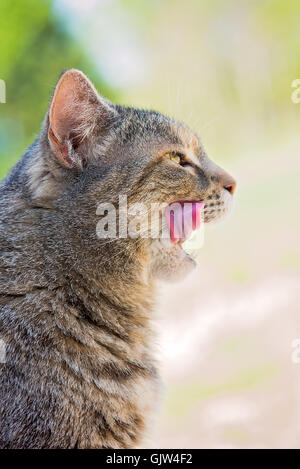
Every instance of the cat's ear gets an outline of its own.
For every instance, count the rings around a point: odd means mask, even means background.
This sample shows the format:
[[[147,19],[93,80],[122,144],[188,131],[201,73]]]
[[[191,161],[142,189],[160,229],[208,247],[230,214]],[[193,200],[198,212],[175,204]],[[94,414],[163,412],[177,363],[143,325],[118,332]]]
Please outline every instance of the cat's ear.
[[[56,87],[50,107],[49,113],[48,130],[48,137],[51,148],[55,155],[63,166],[70,168],[74,166],[83,166],[86,157],[85,153],[87,140],[96,132],[100,132],[108,128],[116,114],[113,105],[99,95],[93,85],[85,75],[80,71],[71,68],[62,75]]]

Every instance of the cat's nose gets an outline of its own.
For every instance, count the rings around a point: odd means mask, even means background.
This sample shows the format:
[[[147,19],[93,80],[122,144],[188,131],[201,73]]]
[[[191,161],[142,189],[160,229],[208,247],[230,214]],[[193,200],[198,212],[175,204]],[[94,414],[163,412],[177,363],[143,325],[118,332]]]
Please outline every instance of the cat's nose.
[[[224,189],[226,190],[232,195],[234,194],[236,187],[236,182],[229,174],[224,171],[223,170],[220,176],[220,181]]]
[[[226,189],[232,196],[234,194],[236,187],[236,182],[232,182],[223,186],[225,190]]]

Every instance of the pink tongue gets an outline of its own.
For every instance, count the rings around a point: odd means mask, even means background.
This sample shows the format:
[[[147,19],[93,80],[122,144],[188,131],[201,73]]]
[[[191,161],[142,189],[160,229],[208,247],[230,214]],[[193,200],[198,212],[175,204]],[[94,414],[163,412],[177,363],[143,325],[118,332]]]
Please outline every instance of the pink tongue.
[[[176,202],[167,206],[165,213],[170,230],[170,238],[173,243],[178,243],[179,241],[183,241],[188,238],[194,230],[199,229],[201,222],[201,211],[205,204],[202,202]]]

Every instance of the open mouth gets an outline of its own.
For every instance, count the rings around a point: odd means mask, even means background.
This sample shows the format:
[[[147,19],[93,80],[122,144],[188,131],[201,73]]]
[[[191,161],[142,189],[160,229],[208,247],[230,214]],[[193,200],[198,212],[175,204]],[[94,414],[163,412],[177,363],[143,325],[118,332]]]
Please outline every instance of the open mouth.
[[[203,222],[203,211],[205,204],[204,202],[190,201],[177,201],[168,206],[165,211],[165,215],[169,229],[170,239],[173,244],[177,244],[185,248],[189,240],[191,240],[200,229]]]

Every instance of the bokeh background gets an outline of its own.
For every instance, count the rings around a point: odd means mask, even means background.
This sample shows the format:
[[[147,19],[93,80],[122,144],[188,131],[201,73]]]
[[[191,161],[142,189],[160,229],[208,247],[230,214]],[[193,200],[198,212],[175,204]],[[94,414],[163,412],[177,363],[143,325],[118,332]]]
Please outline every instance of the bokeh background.
[[[235,176],[238,181],[235,210],[232,217],[222,224],[206,228],[198,270],[180,285],[161,286],[157,325],[160,337],[160,358],[165,389],[161,412],[153,432],[151,446],[165,448],[300,448],[300,365],[292,361],[292,341],[300,337],[300,250],[299,190],[300,178],[300,105],[292,102],[292,81],[300,77],[300,4],[298,0],[212,0],[208,1],[148,0],[0,0],[0,78],[7,83],[7,103],[0,105],[0,178],[5,175],[38,133],[56,81],[63,68],[78,67],[88,74],[103,95],[120,103],[155,109],[185,121],[199,134],[211,158]]]

